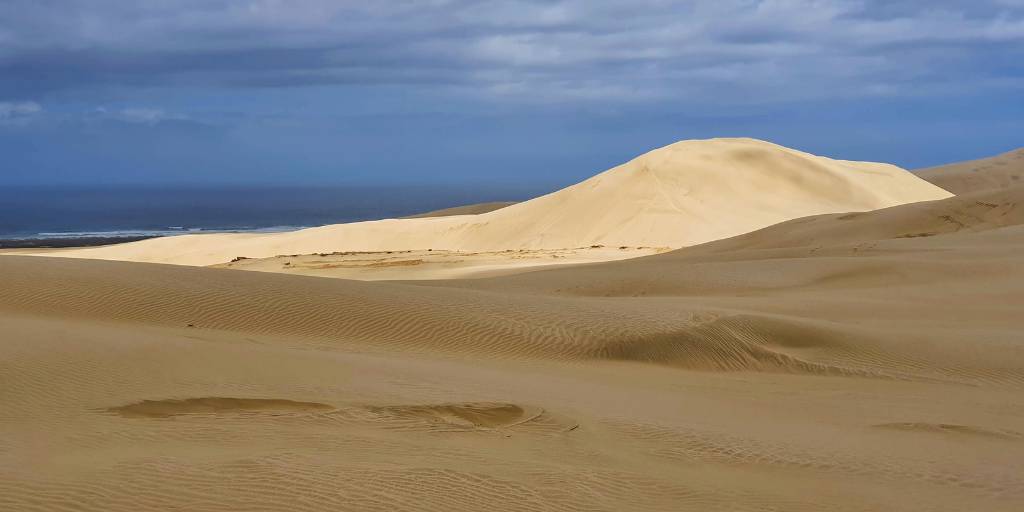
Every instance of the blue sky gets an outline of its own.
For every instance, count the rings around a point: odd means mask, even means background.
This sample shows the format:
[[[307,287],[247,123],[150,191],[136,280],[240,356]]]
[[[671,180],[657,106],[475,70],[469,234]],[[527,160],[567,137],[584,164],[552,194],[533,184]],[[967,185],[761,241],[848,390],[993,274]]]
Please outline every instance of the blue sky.
[[[748,135],[833,157],[887,161],[911,168],[992,155],[1024,144],[1024,0],[929,1],[921,0],[584,0],[546,1],[398,0],[394,1],[298,0],[0,0],[0,184],[133,183],[523,183],[558,186],[577,181],[647,150],[682,139]]]

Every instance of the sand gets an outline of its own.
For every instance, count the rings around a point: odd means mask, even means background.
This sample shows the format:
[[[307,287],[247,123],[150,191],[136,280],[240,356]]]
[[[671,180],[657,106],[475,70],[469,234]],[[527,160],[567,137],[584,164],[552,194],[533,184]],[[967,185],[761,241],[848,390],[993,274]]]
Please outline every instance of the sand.
[[[445,217],[459,215],[475,215],[494,211],[515,204],[515,202],[486,202],[441,209],[409,216],[404,218]]]
[[[648,153],[587,180],[548,195],[481,214],[409,219],[394,219],[327,226],[286,233],[186,235],[59,253],[71,257],[207,266],[226,263],[238,257],[268,258],[280,255],[343,252],[373,252],[428,249],[467,252],[579,248],[600,245],[608,247],[685,247],[742,234],[787,220],[816,214],[872,210],[906,203],[945,198],[951,194],[893,165],[833,160],[750,139],[715,139],[680,142]]]
[[[957,194],[1000,189],[1018,185],[1024,185],[1024,148],[1022,148],[993,157],[971,161],[952,164],[915,171],[918,176],[944,189]]]
[[[363,283],[359,281],[138,263],[16,256],[0,258],[1,389],[0,508],[12,510],[478,510],[481,506],[506,510],[1017,510],[1024,502],[1024,356],[1019,305],[1024,301],[1024,227],[1019,224],[969,232],[808,246],[709,251],[706,246],[642,258],[474,280]]]
[[[1024,263],[1024,187],[1010,187],[856,213],[826,214],[788,221],[717,242],[618,261],[563,265],[488,277],[375,282],[149,263],[11,255],[0,258],[0,510],[291,510],[367,510],[948,511],[1017,511],[1024,507]],[[324,255],[344,265],[360,260],[402,261],[422,254]],[[306,256],[295,256],[293,265],[311,265]]]
[[[594,247],[558,249],[516,249],[476,252],[436,250],[417,250],[362,252],[340,252],[303,255],[283,255],[267,258],[243,258],[210,267],[349,279],[366,280],[468,279],[509,275],[561,266],[621,260],[666,252],[670,248],[593,246]]]

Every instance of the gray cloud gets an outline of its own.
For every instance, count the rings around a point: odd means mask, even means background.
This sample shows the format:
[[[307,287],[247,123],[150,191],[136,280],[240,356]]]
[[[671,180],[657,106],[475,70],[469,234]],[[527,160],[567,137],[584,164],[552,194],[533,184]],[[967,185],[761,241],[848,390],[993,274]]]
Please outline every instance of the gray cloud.
[[[522,102],[667,100],[696,104],[892,95],[1020,86],[1024,72],[1024,4],[1018,0],[937,1],[917,0],[560,0],[438,0],[374,2],[322,0],[167,0],[148,2],[109,0],[0,0],[0,98],[37,99],[43,95],[109,87],[292,87],[329,84],[409,85]]]

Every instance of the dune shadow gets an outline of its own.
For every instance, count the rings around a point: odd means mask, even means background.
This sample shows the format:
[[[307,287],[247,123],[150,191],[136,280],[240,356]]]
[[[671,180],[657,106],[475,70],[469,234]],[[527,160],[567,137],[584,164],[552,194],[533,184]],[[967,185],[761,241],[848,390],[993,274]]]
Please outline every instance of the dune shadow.
[[[154,400],[144,400],[126,405],[108,408],[104,411],[127,417],[146,418],[164,418],[188,414],[216,414],[256,412],[322,412],[336,409],[331,405],[315,402],[306,402],[277,399],[215,397],[200,397],[198,398]]]

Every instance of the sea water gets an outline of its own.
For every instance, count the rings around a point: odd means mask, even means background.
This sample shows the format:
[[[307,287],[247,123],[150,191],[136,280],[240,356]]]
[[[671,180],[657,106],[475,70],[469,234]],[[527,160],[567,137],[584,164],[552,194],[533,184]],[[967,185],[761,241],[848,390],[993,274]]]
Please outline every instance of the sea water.
[[[329,224],[406,216],[432,210],[479,202],[522,200],[541,192],[497,187],[413,186],[117,186],[0,186],[0,240],[24,240],[82,238],[127,238],[210,232],[282,231]]]

